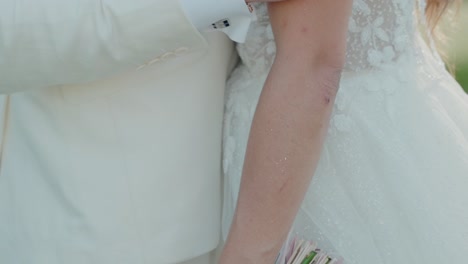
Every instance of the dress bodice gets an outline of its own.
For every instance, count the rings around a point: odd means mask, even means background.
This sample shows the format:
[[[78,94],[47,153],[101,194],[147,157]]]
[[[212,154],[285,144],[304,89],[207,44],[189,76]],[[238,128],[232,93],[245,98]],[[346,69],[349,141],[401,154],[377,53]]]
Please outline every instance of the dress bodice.
[[[414,18],[415,0],[355,0],[353,6],[353,11],[349,23],[348,46],[345,70],[350,71],[358,71],[381,67],[387,63],[396,60],[400,55],[405,53],[410,48],[414,34]],[[267,72],[272,63],[275,53],[274,37],[269,20],[266,4],[256,4],[257,21],[251,27],[246,43],[238,45],[238,51],[245,65],[252,71],[257,74],[263,73]]]

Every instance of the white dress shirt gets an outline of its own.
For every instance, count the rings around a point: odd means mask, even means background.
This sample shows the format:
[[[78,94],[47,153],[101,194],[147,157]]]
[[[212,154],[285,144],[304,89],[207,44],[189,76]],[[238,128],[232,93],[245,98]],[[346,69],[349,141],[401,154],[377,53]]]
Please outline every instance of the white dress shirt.
[[[223,31],[233,40],[237,42],[244,42],[250,24],[253,18],[253,16],[250,11],[244,0],[201,0],[197,1],[193,0],[180,0],[182,6],[185,11],[187,16],[194,26],[201,31],[215,29]]]

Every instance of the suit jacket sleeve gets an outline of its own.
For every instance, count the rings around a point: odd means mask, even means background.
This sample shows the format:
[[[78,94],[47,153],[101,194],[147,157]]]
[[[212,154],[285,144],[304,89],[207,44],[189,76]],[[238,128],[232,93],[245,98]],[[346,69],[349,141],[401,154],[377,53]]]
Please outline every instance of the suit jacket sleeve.
[[[133,70],[166,52],[178,49],[198,50],[206,47],[206,42],[187,19],[178,1],[171,0],[7,0],[0,0],[0,94],[34,88],[41,88],[60,85],[85,83],[104,78],[123,72]]]

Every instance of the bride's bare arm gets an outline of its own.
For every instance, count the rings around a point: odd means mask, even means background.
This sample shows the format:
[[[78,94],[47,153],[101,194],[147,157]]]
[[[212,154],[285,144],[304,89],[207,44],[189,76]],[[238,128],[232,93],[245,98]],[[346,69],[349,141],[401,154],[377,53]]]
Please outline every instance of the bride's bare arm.
[[[269,11],[277,45],[277,56],[263,89],[254,119],[247,149],[237,209],[226,245],[220,259],[221,264],[273,263],[288,233],[317,165],[327,128],[345,57],[347,26],[353,0],[292,0],[270,4]]]

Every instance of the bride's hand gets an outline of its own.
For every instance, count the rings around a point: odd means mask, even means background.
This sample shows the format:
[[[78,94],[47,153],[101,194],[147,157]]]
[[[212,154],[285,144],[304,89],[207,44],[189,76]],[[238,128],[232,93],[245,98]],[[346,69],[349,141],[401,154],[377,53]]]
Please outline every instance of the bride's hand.
[[[276,247],[272,247],[272,250],[261,250],[252,245],[248,243],[230,243],[230,245],[226,245],[223,250],[220,256],[218,264],[273,264],[279,253]],[[232,236],[235,236],[235,234],[230,234],[232,241]]]
[[[250,3],[261,2],[274,2],[287,1],[285,0],[246,0],[247,5],[248,4]]]

